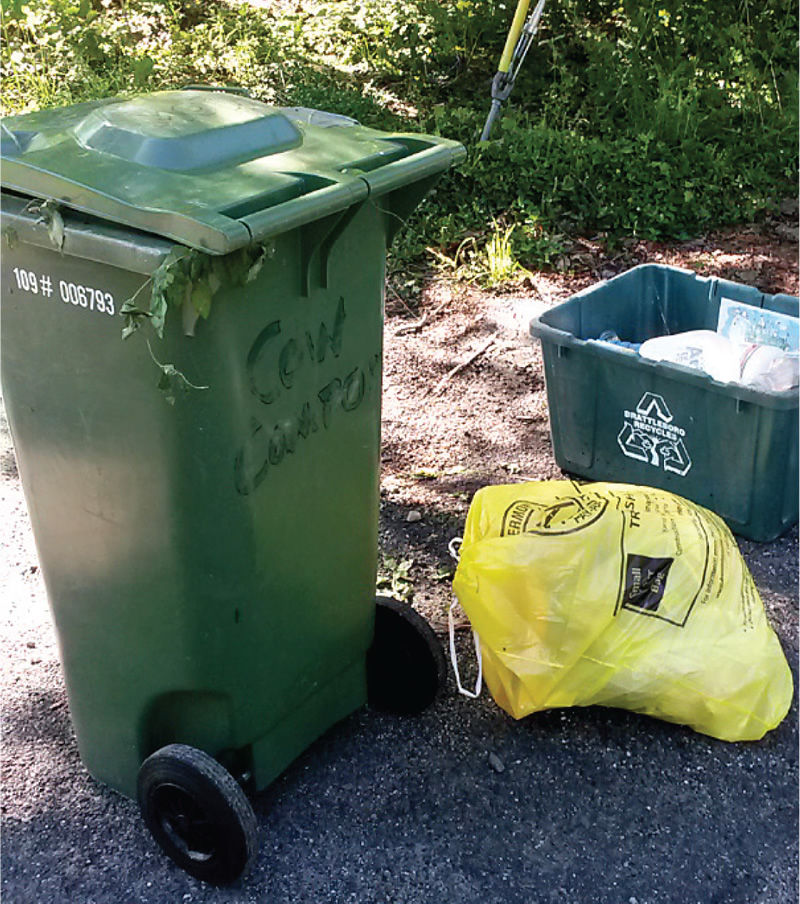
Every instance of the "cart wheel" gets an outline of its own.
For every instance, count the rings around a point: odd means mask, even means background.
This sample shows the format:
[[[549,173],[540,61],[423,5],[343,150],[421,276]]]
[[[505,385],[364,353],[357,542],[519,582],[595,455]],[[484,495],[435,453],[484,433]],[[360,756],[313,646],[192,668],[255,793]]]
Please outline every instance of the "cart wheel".
[[[432,703],[445,681],[446,665],[444,653],[441,644],[427,621],[408,604],[390,597],[378,596],[376,600],[375,627],[373,643],[367,654],[368,701],[372,707],[397,713],[408,714],[420,713]]]
[[[145,760],[138,772],[138,799],[144,821],[155,840],[168,856],[184,870],[198,879],[218,885],[234,882],[248,867],[257,850],[257,825],[254,812],[244,792],[229,772],[208,754],[187,745],[173,744],[161,748]]]

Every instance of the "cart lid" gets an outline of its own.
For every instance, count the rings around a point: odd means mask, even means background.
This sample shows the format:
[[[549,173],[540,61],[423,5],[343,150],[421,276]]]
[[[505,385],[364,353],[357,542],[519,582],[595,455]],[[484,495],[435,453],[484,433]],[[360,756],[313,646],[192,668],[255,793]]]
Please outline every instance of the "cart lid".
[[[4,118],[0,123],[0,186],[27,196],[55,200],[65,206],[214,253],[226,253],[344,209],[372,194],[380,194],[449,168],[466,154],[460,144],[431,136],[391,134],[369,129],[349,118],[310,109],[273,107],[242,95],[218,91],[189,89],[159,92],[127,99],[115,98]]]

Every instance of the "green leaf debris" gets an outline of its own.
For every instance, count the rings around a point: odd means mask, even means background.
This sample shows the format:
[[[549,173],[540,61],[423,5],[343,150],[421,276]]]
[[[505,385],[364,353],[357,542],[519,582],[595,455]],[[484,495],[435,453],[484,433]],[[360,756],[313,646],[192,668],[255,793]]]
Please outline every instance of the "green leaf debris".
[[[152,275],[121,308],[124,319],[123,338],[127,338],[140,328],[143,322],[148,321],[159,338],[163,338],[167,314],[170,308],[183,309],[182,321],[185,334],[193,336],[197,318],[207,320],[210,314],[213,300],[218,290],[224,286],[240,287],[253,281],[258,275],[269,253],[269,246],[258,245],[251,248],[244,248],[223,256],[216,256],[182,246],[175,246]],[[151,287],[149,307],[143,307],[136,301],[148,286]]]
[[[179,309],[183,334],[194,337],[198,321],[209,319],[216,293],[224,287],[239,287],[254,281],[270,253],[271,246],[258,245],[251,248],[244,248],[223,256],[216,256],[182,246],[174,246],[148,280],[129,298],[122,304],[120,311],[123,317],[122,339],[127,339],[148,322],[159,338],[163,338],[167,319],[171,308]],[[170,404],[175,404],[178,390],[205,389],[209,387],[193,385],[173,364],[163,364],[157,360],[148,341],[151,356],[161,371],[158,386]],[[146,302],[146,291],[150,289],[149,305]]]

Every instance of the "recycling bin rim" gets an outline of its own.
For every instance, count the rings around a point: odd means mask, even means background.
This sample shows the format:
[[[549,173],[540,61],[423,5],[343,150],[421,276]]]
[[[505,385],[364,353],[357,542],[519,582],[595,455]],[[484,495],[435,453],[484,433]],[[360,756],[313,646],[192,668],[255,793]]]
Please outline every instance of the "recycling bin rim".
[[[703,391],[777,410],[788,410],[797,407],[797,389],[777,391],[750,387],[743,384],[721,382],[695,368],[677,363],[651,360],[642,357],[635,352],[593,339],[581,339],[563,330],[548,325],[544,320],[546,312],[532,319],[529,330],[532,337],[555,348],[558,355],[560,349],[574,350],[582,356],[595,356],[615,365],[629,368],[640,373],[649,372],[657,379],[667,372],[673,381],[702,389]]]
[[[677,363],[645,359],[634,351],[593,338],[582,338],[574,332],[554,325],[551,321],[567,308],[588,304],[597,304],[596,297],[599,288],[635,280],[649,271],[675,274],[690,278],[693,282],[708,284],[710,293],[733,283],[715,276],[702,276],[691,270],[654,263],[643,263],[629,269],[608,280],[602,280],[583,289],[535,316],[529,323],[530,336],[554,349],[559,356],[573,352],[581,357],[590,356],[643,373],[648,372],[657,380],[665,373],[675,382],[743,403],[751,403],[763,408],[783,411],[797,408],[798,389],[769,390],[747,386],[743,384],[722,382],[697,369]],[[748,300],[744,303],[761,308],[768,299],[771,303],[770,309],[780,310],[784,304],[796,304],[797,298],[783,293],[758,293],[761,305]]]

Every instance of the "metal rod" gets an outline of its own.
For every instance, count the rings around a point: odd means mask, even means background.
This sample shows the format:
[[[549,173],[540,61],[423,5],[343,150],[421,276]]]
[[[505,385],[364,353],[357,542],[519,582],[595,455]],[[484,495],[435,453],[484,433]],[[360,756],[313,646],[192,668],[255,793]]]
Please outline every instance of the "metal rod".
[[[519,19],[527,11],[528,3],[520,0],[501,60],[500,66],[492,84],[492,104],[479,142],[488,142],[492,125],[499,114],[502,102],[507,99],[511,92],[517,75],[537,31],[544,9],[546,0],[539,0],[534,10],[522,24]],[[518,36],[513,47],[513,53],[510,49],[512,37],[515,33]]]
[[[482,133],[480,141],[484,142],[488,141],[492,125],[500,112],[501,102],[500,100],[493,99],[491,103],[491,107]]]

